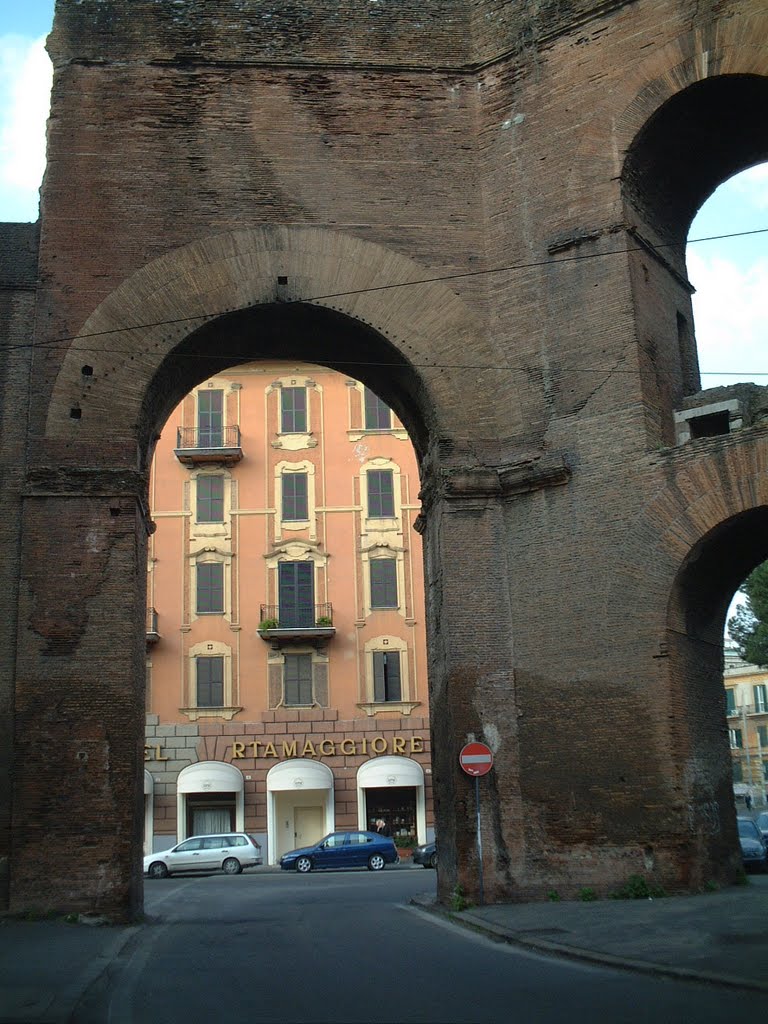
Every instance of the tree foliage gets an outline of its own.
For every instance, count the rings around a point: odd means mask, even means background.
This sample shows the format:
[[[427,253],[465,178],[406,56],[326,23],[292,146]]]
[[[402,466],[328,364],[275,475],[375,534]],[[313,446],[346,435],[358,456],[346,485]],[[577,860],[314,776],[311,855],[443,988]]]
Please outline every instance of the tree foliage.
[[[738,607],[736,613],[728,622],[728,631],[738,646],[741,657],[746,661],[757,666],[768,667],[768,562],[764,562],[753,571],[741,587],[741,591],[745,597],[745,603]]]

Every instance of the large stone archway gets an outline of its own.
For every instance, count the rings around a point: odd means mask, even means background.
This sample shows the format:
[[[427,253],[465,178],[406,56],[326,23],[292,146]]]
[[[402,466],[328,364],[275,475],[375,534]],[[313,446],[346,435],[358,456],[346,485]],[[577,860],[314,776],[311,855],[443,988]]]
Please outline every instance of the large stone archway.
[[[665,230],[684,221],[702,188],[677,189],[674,209],[645,218],[641,201],[663,169],[663,142],[693,96],[699,124],[721,78],[753,77],[762,91],[768,29],[756,0],[737,0],[725,15],[669,0],[644,12],[636,4],[582,2],[543,21],[506,4],[492,13],[481,0],[432,0],[385,14],[388,32],[371,32],[371,5],[352,3],[344,40],[325,0],[310,4],[317,32],[292,35],[281,16],[255,34],[243,13],[231,12],[226,35],[205,5],[133,4],[130,21],[120,0],[60,4],[50,44],[56,76],[36,273],[19,271],[4,310],[4,540],[7,618],[3,706],[14,719],[13,753],[2,764],[14,811],[0,822],[9,906],[136,913],[140,905],[141,743],[147,461],[164,415],[193,383],[225,364],[288,352],[354,373],[386,398],[409,427],[422,468],[435,789],[443,900],[457,884],[477,893],[473,792],[457,765],[457,751],[468,738],[485,739],[495,750],[495,767],[482,792],[486,896],[500,900],[610,889],[639,872],[672,889],[734,876],[733,808],[725,789],[723,719],[714,699],[712,664],[685,635],[692,615],[708,643],[732,579],[698,571],[735,522],[756,527],[763,514],[765,437],[760,425],[709,440],[677,443],[673,414],[698,386],[684,261],[664,252]],[[740,119],[741,140],[701,186],[754,155],[748,119]],[[694,697],[703,664],[707,697],[700,713]],[[717,584],[704,612],[697,597],[711,576]],[[57,856],[40,862],[42,840]]]

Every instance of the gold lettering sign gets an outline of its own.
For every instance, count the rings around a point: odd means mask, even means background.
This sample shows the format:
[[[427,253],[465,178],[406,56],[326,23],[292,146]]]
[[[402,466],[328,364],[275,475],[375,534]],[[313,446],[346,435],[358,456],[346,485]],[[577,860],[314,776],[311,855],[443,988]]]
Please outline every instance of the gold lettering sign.
[[[265,758],[330,757],[339,754],[347,756],[378,756],[388,753],[395,755],[406,756],[424,752],[424,738],[420,736],[404,737],[395,735],[390,739],[384,736],[362,737],[358,740],[347,737],[339,741],[328,739],[322,740],[316,745],[308,738],[299,751],[298,741],[282,741],[280,754],[274,742],[236,740],[232,742],[231,754],[232,760],[246,758],[246,748],[250,749],[250,756],[255,759],[261,756]],[[161,746],[145,746],[145,760],[169,760],[161,755]]]
[[[153,760],[162,762],[170,759],[162,755],[161,750],[162,750],[161,745],[144,745],[144,762]]]

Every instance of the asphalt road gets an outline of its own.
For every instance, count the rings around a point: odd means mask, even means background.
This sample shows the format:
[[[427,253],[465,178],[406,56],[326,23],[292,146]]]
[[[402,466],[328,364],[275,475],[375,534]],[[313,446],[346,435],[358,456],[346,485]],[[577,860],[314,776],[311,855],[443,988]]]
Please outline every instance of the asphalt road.
[[[364,871],[295,874],[254,871],[237,877],[203,876],[147,881],[145,905],[150,924],[140,930],[108,974],[84,999],[74,1017],[76,1024],[269,1024],[389,1022],[436,1024],[487,1022],[618,1024],[731,1021],[741,1016],[759,1020],[768,1009],[768,1001],[749,993],[656,978],[524,953],[442,921],[408,905],[409,897],[434,888],[435,874],[413,866],[374,874]]]

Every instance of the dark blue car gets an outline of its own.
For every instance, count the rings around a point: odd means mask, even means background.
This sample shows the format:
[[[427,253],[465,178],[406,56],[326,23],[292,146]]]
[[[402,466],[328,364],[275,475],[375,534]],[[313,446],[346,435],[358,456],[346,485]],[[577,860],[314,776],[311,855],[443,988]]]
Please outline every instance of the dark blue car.
[[[280,860],[280,868],[287,870],[295,870],[301,873],[306,873],[314,869],[358,867],[364,866],[373,871],[382,870],[386,865],[399,862],[399,856],[393,840],[372,832],[362,831],[332,832],[313,846],[297,849],[284,854]]]

